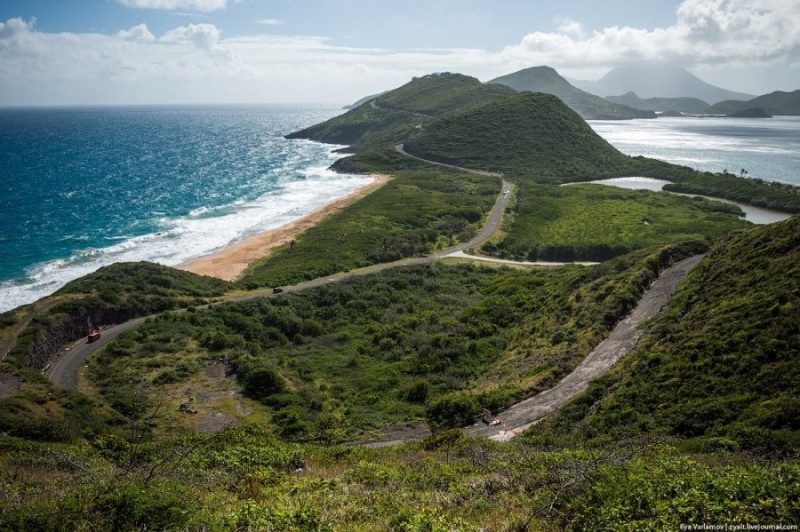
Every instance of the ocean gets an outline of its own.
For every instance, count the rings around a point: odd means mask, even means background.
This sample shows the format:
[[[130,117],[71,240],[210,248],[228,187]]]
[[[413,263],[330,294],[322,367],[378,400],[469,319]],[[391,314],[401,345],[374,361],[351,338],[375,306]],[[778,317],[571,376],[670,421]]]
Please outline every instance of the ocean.
[[[143,107],[0,109],[0,313],[49,295],[69,281],[116,262],[145,260],[173,266],[217,250],[233,241],[291,221],[368,183],[368,177],[337,174],[327,169],[340,155],[332,153],[338,146],[282,138],[285,134],[327,119],[343,111],[338,108],[270,106],[189,106],[181,107]]]
[[[0,109],[0,313],[49,295],[67,282],[115,262],[145,260],[173,266],[210,253],[251,234],[282,225],[366,184],[367,177],[337,174],[327,169],[340,156],[332,152],[339,146],[282,138],[285,134],[322,121],[343,112],[339,107],[257,106],[217,106]],[[592,127],[624,153],[654,157],[706,170],[738,173],[745,167],[748,176],[800,184],[800,118],[780,118],[762,120],[665,118],[614,122],[590,121]]]
[[[669,117],[616,121],[588,121],[593,129],[626,155],[641,155],[712,172],[722,172],[726,170],[730,173],[747,177],[800,185],[800,116],[779,116],[768,119],[747,119],[715,117]]]

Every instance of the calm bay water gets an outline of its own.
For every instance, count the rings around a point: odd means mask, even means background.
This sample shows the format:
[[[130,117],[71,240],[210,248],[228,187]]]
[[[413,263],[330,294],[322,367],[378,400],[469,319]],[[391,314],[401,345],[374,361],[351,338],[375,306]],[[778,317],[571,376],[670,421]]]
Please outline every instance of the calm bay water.
[[[338,157],[331,146],[307,141],[283,139],[283,135],[339,114],[341,109],[264,106],[189,107],[72,108],[64,109],[0,109],[0,294],[0,312],[51,294],[67,282],[113,262],[147,260],[172,266],[209,253],[245,236],[288,222],[367,183],[366,177],[335,174],[327,169]]]
[[[634,156],[639,155],[658,159],[706,171],[719,172],[727,171],[739,175],[743,168],[749,177],[800,185],[800,117],[781,116],[767,119],[665,117],[647,120],[641,119],[626,121],[588,121],[594,130],[623,153]]]

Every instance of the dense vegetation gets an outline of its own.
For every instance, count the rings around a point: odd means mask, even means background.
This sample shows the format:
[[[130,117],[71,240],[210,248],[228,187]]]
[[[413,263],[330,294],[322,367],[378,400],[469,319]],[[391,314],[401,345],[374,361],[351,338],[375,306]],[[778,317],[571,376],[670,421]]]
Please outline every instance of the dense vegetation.
[[[388,183],[359,201],[354,207],[332,215],[298,237],[294,243],[285,246],[250,267],[239,282],[240,286],[249,287],[282,285],[312,279],[369,265],[394,261],[406,257],[428,254],[436,249],[467,241],[475,235],[494,204],[500,189],[500,180],[495,177],[477,176],[428,165],[427,171],[413,170],[400,172]]]
[[[773,115],[790,115],[795,116],[800,115],[800,89],[791,92],[777,91],[768,94],[762,95],[747,101],[733,100],[727,100],[716,103],[708,111],[713,114],[723,114],[728,115],[748,109],[756,107],[761,108]]]
[[[230,288],[230,284],[217,278],[201,276],[188,272],[147,262],[119,263],[101,268],[95,272],[70,282],[55,294],[77,294],[90,295],[110,306],[122,309],[132,308],[142,313],[152,313],[168,309],[181,308],[194,304],[201,304],[225,294]]]
[[[69,283],[53,295],[19,336],[10,357],[20,367],[30,366],[42,368],[63,345],[86,335],[90,330],[104,325],[120,323],[132,318],[169,310],[204,304],[219,299],[231,289],[231,284],[219,279],[195,274],[147,262],[113,264]]]
[[[593,268],[515,271],[467,265],[451,267],[436,264],[394,270],[349,280],[301,293],[180,313],[167,313],[126,334],[100,354],[89,370],[94,384],[111,407],[129,417],[138,419],[158,397],[186,398],[197,386],[207,368],[223,361],[236,376],[245,395],[268,406],[277,435],[298,439],[333,439],[363,437],[365,432],[392,424],[428,419],[436,426],[472,422],[482,407],[497,408],[547,387],[572,369],[633,306],[644,289],[664,266],[698,249],[691,246],[674,246],[652,253],[643,253]],[[167,424],[175,430],[179,422],[167,415]],[[454,420],[449,414],[455,407],[461,412]],[[148,387],[148,401],[139,392]],[[166,411],[177,411],[177,403]]]
[[[796,454],[800,440],[800,364],[800,328],[796,314],[800,306],[800,217],[796,216],[784,222],[733,234],[717,247],[690,276],[639,348],[608,376],[596,383],[584,397],[560,413],[554,426],[563,431],[573,431],[583,437],[616,438],[647,433],[660,433],[700,439],[698,444],[731,450],[763,448]]]
[[[767,464],[747,457],[716,454],[688,456],[667,445],[615,445],[604,449],[544,451],[524,445],[465,440],[456,433],[447,433],[392,450],[283,444],[256,426],[227,430],[214,436],[194,436],[151,445],[103,437],[81,445],[43,445],[0,436],[0,527],[4,530],[343,530],[427,530],[432,532],[494,530],[676,530],[682,525],[711,523],[792,524],[799,520],[796,486],[800,483],[800,469],[796,463]]]
[[[684,113],[695,114],[708,113],[710,105],[702,100],[696,98],[684,97],[679,97],[669,98],[663,97],[641,98],[633,92],[629,92],[619,96],[606,96],[605,99],[617,103],[623,104],[637,109],[673,113]]]
[[[538,184],[637,174],[670,179],[717,196],[725,191],[782,208],[795,204],[798,189],[709,174],[616,152],[553,96],[511,93],[460,75],[423,77],[358,108],[350,118],[315,130],[320,140],[358,143],[358,153],[337,165],[346,170],[387,172],[395,176],[386,186],[316,227],[250,270],[237,288],[282,284],[431,251],[471,237],[498,194],[500,180],[441,169],[399,155],[382,142],[401,142],[419,134],[417,149],[440,160],[512,173],[520,190],[502,236],[488,249],[505,256],[534,258],[601,258],[648,246],[594,266],[548,270],[435,263],[346,278],[314,290],[204,308],[199,305],[222,297],[234,285],[148,264],[115,265],[70,284],[52,298],[1,317],[3,335],[19,329],[28,311],[34,316],[11,355],[0,363],[0,530],[496,530],[559,530],[672,529],[712,523],[790,524],[800,521],[798,450],[800,308],[800,219],[725,236],[651,327],[639,349],[560,412],[509,444],[467,439],[452,427],[474,422],[484,407],[496,410],[551,387],[579,363],[636,304],[644,290],[668,264],[707,249],[708,241],[742,225],[731,206],[585,185],[563,188]],[[98,352],[79,375],[82,394],[57,389],[33,369],[89,326],[164,311]],[[394,449],[369,449],[341,442],[421,433],[426,422],[437,434]]]
[[[486,85],[474,78],[458,74],[444,73],[415,78],[405,85],[376,97],[345,113],[320,124],[290,134],[286,138],[305,138],[325,142],[358,146],[380,143],[395,143],[403,141],[434,117],[463,110],[505,97],[516,92],[511,89],[497,85]]]
[[[685,172],[676,172],[671,180],[675,182],[664,186],[664,190],[675,192],[713,196],[751,204],[757,206],[792,213],[800,213],[800,187],[787,184],[737,176],[726,171],[720,174],[713,174],[709,172],[698,172],[687,169]]]
[[[666,243],[697,239],[709,242],[735,229],[746,227],[748,223],[738,218],[741,213],[739,207],[699,198],[687,199],[663,193],[625,190],[603,185],[574,185],[559,187],[521,183],[512,211],[503,227],[503,236],[481,247],[483,252],[506,258],[552,261],[600,261],[638,249]]]
[[[491,80],[487,83],[505,85],[517,91],[537,92],[555,95],[567,105],[585,119],[609,120],[618,119],[647,118],[655,118],[655,114],[651,111],[646,111],[616,102],[588,93],[573,86],[556,72],[552,67],[540,66],[526,69]]]
[[[459,114],[446,116],[430,124],[418,135],[406,143],[406,150],[413,154],[432,160],[486,170],[498,171],[537,182],[557,183],[574,178],[605,175],[630,166],[629,158],[622,154],[594,132],[589,125],[555,96],[539,93],[522,93]]]

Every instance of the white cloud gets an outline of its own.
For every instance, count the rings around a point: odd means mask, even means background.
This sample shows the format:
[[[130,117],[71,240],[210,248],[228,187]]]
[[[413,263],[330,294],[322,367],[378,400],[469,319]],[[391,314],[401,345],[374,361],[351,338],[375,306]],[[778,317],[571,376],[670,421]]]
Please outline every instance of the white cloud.
[[[284,21],[280,20],[281,19],[269,18],[259,20],[255,21],[255,23],[263,25],[272,26],[279,26],[284,24]]]
[[[739,66],[750,65],[761,73],[781,71],[779,88],[763,75],[747,77],[749,93],[764,93],[775,89],[792,90],[800,86],[800,28],[797,0],[685,0],[677,11],[674,24],[659,29],[611,27],[589,32],[577,20],[557,19],[558,32],[532,32],[498,52],[467,48],[395,51],[383,49],[336,46],[325,38],[312,36],[266,35],[226,38],[214,24],[187,24],[154,36],[144,23],[111,35],[35,32],[34,20],[10,19],[0,25],[0,104],[41,103],[92,103],[90,95],[122,103],[173,102],[190,95],[198,101],[345,102],[401,85],[414,76],[443,71],[460,72],[485,80],[529,66],[551,65],[564,75],[589,79],[599,77],[610,68],[634,59],[669,59],[703,72],[718,71],[717,81],[736,71],[743,80]],[[66,96],[66,87],[84,87]]]
[[[117,2],[127,7],[162,10],[175,10],[182,9],[203,12],[209,12],[220,9],[225,9],[229,0],[117,0]]]
[[[26,21],[18,17],[7,20],[5,23],[0,22],[0,40],[11,39],[19,35],[27,33],[31,31],[37,19],[33,18],[29,21]]]
[[[182,44],[191,43],[200,49],[208,51],[216,48],[220,38],[220,32],[218,28],[212,24],[204,23],[198,24],[190,24],[186,26],[182,26],[169,31],[160,38],[160,42]]]
[[[140,24],[127,30],[122,30],[116,34],[118,37],[124,40],[128,40],[148,42],[155,40],[155,36],[151,33],[145,24]]]
[[[555,21],[558,25],[558,29],[559,33],[570,35],[579,38],[583,36],[583,29],[581,23],[568,18],[559,18]]]
[[[569,20],[561,21],[558,33],[529,33],[517,44],[505,48],[501,55],[511,61],[570,67],[587,66],[614,66],[631,60],[646,59],[662,59],[678,61],[687,66],[697,66],[728,63],[756,65],[798,57],[800,50],[800,3],[795,0],[684,0],[678,9],[675,25],[649,30],[626,27],[610,27],[584,36],[579,23]]]

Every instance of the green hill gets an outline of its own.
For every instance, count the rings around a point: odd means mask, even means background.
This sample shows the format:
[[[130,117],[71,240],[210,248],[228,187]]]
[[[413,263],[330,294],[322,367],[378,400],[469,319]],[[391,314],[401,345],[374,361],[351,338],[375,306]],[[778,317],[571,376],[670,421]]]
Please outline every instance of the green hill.
[[[464,110],[515,94],[512,89],[495,85],[484,85],[477,79],[459,74],[443,73],[416,78],[401,87],[378,96],[343,114],[311,127],[289,134],[286,138],[303,138],[329,143],[359,146],[379,142],[401,142],[435,117],[458,110]]]
[[[709,111],[712,114],[722,114],[729,115],[749,109],[754,108],[760,108],[772,115],[786,115],[795,116],[800,115],[800,89],[791,92],[777,91],[751,99],[747,101],[735,100],[726,100],[718,103],[712,106]]]
[[[734,233],[714,249],[689,277],[638,349],[610,375],[590,387],[589,392],[559,415],[556,425],[587,435],[616,438],[653,432],[691,438],[707,447],[797,449],[800,432],[800,322],[796,319],[800,308],[800,217],[796,216],[784,222]]]
[[[641,98],[633,92],[630,91],[625,94],[620,96],[607,96],[606,99],[616,103],[629,106],[636,109],[658,112],[700,114],[709,112],[709,104],[697,98],[683,97],[665,98],[661,97],[647,98],[645,99]]]
[[[448,115],[428,124],[423,131],[406,144],[406,150],[415,155],[432,160],[485,170],[500,171],[542,182],[564,182],[592,176],[598,176],[630,167],[631,161],[593,131],[585,121],[554,95],[539,93],[520,93],[513,96],[461,113]]]
[[[540,66],[526,69],[490,80],[489,84],[501,84],[512,88],[518,91],[539,92],[555,95],[585,119],[600,119],[607,120],[614,119],[655,118],[655,114],[651,111],[645,111],[599,97],[574,87],[551,67]]]

